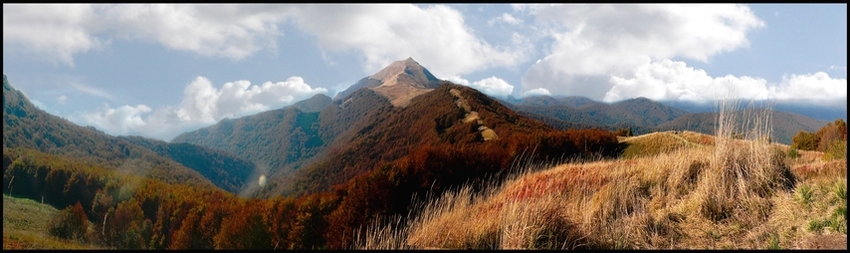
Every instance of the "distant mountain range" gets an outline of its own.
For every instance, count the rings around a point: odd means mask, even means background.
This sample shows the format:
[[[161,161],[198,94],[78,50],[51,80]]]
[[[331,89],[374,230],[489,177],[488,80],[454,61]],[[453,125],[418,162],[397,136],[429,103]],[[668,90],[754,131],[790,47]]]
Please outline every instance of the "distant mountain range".
[[[809,103],[779,102],[775,101],[754,101],[754,107],[761,108],[771,108],[772,110],[798,114],[818,120],[827,121],[832,121],[836,119],[840,119],[847,120],[847,115],[846,100],[843,108],[832,105],[816,105]],[[677,101],[658,101],[666,105],[679,108],[693,113],[708,112],[714,112],[718,110],[717,105],[722,101],[714,101],[701,103]],[[750,102],[742,100],[739,106],[747,106]]]
[[[629,99],[614,103],[607,103],[595,101],[584,97],[561,97],[538,96],[519,99],[505,100],[509,107],[522,114],[545,122],[560,129],[575,128],[599,128],[613,131],[622,128],[631,128],[634,134],[643,134],[656,131],[677,130],[689,130],[709,134],[713,134],[716,128],[717,112],[718,106],[687,103],[664,103],[642,98]],[[824,120],[816,119],[792,112],[782,111],[774,107],[770,112],[769,117],[773,125],[771,138],[775,141],[786,144],[790,144],[794,135],[801,130],[813,132],[832,120]],[[746,104],[734,105],[741,113],[746,110],[756,110],[763,107],[750,107]],[[676,108],[669,104],[675,104],[683,106],[689,110]]]

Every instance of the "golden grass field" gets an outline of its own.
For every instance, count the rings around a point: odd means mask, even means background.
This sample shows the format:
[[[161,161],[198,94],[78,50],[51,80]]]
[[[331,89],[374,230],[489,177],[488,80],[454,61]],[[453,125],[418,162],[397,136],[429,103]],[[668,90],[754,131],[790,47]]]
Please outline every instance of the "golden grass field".
[[[771,143],[763,137],[769,118],[748,119],[748,129],[727,129],[732,124],[721,124],[715,137],[691,132],[667,131],[620,139],[626,147],[621,159],[566,163],[541,170],[526,170],[501,183],[495,182],[483,192],[475,193],[466,188],[430,199],[415,207],[420,212],[402,224],[398,222],[385,226],[371,226],[358,233],[355,247],[359,249],[691,249],[846,249],[847,165],[846,158],[826,161],[821,152],[800,151],[797,158],[789,158],[787,145]],[[720,122],[727,123],[737,119],[721,117]],[[741,133],[744,138],[732,138],[730,133]]]

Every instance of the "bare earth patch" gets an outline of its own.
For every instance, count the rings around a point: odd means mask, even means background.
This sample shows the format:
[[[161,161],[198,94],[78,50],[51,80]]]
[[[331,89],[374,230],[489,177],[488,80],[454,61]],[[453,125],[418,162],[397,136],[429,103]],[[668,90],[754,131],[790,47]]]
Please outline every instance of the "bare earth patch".
[[[799,248],[802,249],[847,249],[847,235],[816,235],[809,238],[802,242]]]

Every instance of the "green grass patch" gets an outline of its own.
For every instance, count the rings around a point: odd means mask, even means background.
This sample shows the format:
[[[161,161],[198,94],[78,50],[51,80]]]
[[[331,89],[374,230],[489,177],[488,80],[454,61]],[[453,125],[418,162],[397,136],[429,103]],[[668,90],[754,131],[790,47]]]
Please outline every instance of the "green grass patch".
[[[50,205],[44,204],[28,199],[13,197],[3,194],[3,233],[4,249],[89,249],[98,248],[95,246],[82,244],[57,238],[48,234],[48,224],[52,216],[60,211]]]
[[[842,181],[837,181],[834,185],[832,189],[832,192],[836,199],[845,203],[845,208],[846,206],[846,199],[847,189],[846,182]]]
[[[797,187],[795,194],[795,197],[797,201],[801,204],[808,207],[813,200],[813,197],[814,191],[810,185],[806,184],[802,184]]]
[[[780,244],[780,238],[778,234],[774,233],[773,233],[769,235],[767,249],[774,250],[776,250],[781,249]]]

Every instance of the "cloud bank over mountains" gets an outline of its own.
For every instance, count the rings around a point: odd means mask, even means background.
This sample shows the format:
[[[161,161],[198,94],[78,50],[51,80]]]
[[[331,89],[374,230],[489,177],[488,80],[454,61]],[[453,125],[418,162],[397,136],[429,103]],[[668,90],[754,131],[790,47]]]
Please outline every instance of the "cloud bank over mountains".
[[[133,106],[129,105],[124,105],[112,108],[108,104],[96,111],[75,116],[100,128],[107,132],[146,136],[164,140],[169,140],[182,132],[213,124],[223,119],[230,118],[235,118],[260,112],[279,108],[320,93],[328,93],[325,88],[313,88],[300,77],[293,77],[281,82],[266,82],[260,85],[252,85],[249,81],[243,80],[223,84],[221,88],[217,88],[206,78],[199,76],[186,86],[181,104],[175,107],[169,106],[155,109],[143,104]]]

